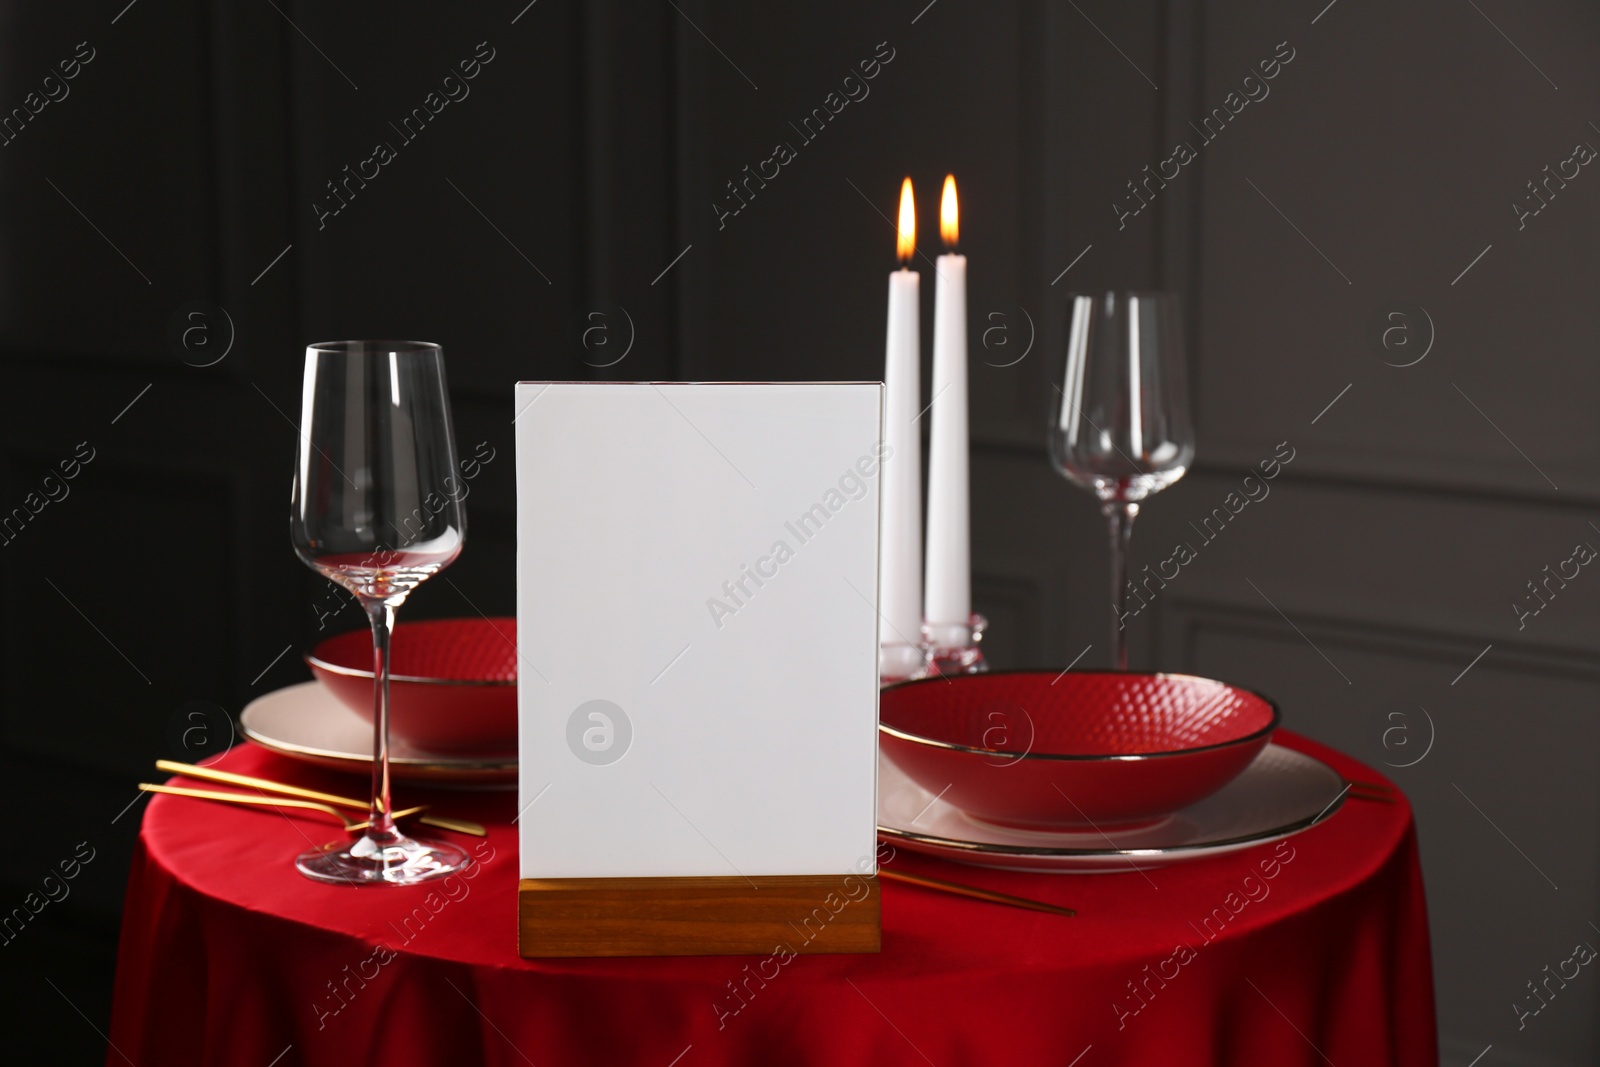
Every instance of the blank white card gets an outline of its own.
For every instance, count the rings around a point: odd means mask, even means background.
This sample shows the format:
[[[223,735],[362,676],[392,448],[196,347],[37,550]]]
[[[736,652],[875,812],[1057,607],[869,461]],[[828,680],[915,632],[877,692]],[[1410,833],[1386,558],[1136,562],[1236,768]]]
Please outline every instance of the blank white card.
[[[523,878],[800,875],[875,872],[879,492],[882,386],[876,383],[519,383],[516,388],[516,420],[520,870]]]

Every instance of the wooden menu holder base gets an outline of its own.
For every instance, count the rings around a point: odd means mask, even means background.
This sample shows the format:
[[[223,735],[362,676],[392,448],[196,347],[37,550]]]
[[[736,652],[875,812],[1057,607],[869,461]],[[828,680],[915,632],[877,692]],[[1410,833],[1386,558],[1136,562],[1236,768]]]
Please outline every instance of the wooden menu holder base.
[[[877,953],[880,949],[880,896],[876,875],[810,876],[523,879],[519,884],[519,955],[526,957],[555,957],[815,953]]]

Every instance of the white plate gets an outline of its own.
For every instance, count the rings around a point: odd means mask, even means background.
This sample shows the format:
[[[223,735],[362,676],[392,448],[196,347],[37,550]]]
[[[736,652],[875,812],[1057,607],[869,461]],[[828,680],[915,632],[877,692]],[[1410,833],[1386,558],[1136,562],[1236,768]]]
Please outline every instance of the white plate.
[[[288,757],[347,772],[371,775],[373,734],[372,726],[315,680],[276,690],[250,703],[241,714],[242,731],[251,741]],[[391,739],[390,756],[391,775],[395,780],[448,784],[515,787],[517,765],[515,757],[446,755],[422,752],[397,739]]]
[[[889,758],[879,755],[878,834],[898,847],[978,866],[1037,871],[1122,872],[1226,853],[1291,835],[1331,816],[1343,802],[1345,785],[1340,775],[1321,761],[1275,744],[1267,746],[1247,769],[1219,792],[1181,811],[1155,827],[1108,835],[1092,832],[1037,832],[1008,829],[979,822],[910,779]]]

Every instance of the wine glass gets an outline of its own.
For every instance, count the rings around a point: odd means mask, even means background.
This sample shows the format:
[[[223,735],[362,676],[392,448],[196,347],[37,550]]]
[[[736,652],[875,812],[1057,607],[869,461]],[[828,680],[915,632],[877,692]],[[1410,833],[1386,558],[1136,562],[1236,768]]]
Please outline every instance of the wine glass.
[[[1194,446],[1188,410],[1181,322],[1175,295],[1168,293],[1110,292],[1073,295],[1064,372],[1059,383],[1049,441],[1053,465],[1070,481],[1095,493],[1110,526],[1112,567],[1111,649],[1114,667],[1126,670],[1126,558],[1132,523],[1146,497],[1179,481],[1193,458]]]
[[[396,611],[416,586],[457,558],[464,541],[465,519],[441,349],[435,344],[404,341],[349,341],[311,345],[306,351],[298,457],[293,489],[291,535],[296,553],[310,567],[350,591],[369,615],[374,641],[374,757],[369,827],[355,842],[339,841],[299,855],[296,868],[314,880],[345,884],[408,885],[447,875],[468,864],[466,852],[450,843],[407,837],[392,821],[388,756],[389,650]]]

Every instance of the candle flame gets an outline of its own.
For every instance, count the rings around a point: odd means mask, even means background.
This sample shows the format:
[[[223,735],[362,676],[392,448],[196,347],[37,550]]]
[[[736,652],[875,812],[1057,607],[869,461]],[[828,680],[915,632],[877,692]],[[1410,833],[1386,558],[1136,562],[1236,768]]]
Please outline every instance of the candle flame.
[[[916,236],[915,208],[911,179],[908,177],[903,180],[899,209],[897,252],[899,261],[904,264],[910,261],[914,252]]]
[[[946,246],[953,249],[958,243],[958,208],[955,183],[953,175],[946,175],[941,198],[940,219],[941,236]]]

